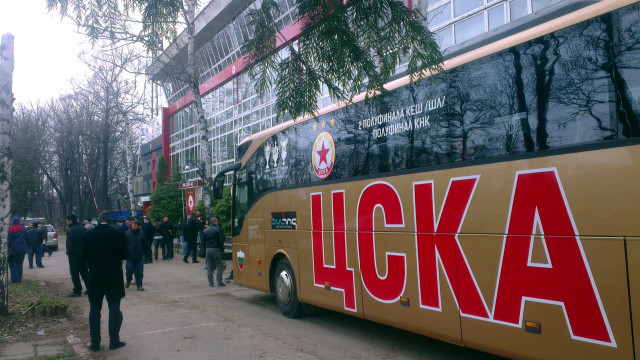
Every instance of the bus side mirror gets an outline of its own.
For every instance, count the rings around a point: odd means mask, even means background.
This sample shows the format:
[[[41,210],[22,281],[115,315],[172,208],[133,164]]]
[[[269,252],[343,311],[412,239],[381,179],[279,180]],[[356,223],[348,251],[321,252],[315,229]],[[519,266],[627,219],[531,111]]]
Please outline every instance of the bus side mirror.
[[[213,196],[216,201],[222,198],[224,183],[226,173],[232,172],[237,170],[241,168],[241,162],[237,162],[222,169],[215,177],[213,183]]]
[[[213,195],[215,200],[218,200],[222,198],[222,197],[225,175],[226,174],[222,173],[216,176],[214,180],[213,189]]]

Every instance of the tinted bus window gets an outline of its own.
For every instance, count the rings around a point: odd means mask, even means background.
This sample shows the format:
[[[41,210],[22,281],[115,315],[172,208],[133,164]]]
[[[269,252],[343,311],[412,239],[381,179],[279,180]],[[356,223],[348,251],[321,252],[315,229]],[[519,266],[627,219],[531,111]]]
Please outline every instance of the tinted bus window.
[[[247,164],[243,182],[248,193],[249,205],[267,191],[292,186],[314,185],[322,181],[344,179],[484,159],[509,160],[509,155],[529,153],[541,156],[548,150],[640,136],[640,87],[637,60],[640,56],[640,26],[637,15],[640,5],[633,5],[604,16],[547,35],[450,70],[426,80],[289,127],[265,142]],[[329,176],[321,180],[314,172],[311,159],[314,140],[323,131],[330,133],[335,143],[335,164]]]

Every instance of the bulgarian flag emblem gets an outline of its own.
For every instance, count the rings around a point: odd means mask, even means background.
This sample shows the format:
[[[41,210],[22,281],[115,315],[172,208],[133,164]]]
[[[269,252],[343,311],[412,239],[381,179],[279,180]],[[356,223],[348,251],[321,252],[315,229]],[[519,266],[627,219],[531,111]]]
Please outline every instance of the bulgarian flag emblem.
[[[237,258],[238,266],[241,272],[243,270],[245,261],[245,256],[244,252],[240,251],[238,251],[237,254]]]

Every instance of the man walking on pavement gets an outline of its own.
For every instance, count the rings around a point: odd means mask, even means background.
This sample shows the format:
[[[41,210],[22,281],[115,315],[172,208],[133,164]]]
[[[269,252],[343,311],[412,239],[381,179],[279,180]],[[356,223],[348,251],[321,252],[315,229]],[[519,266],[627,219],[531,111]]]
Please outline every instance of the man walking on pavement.
[[[147,248],[145,238],[143,233],[140,229],[140,224],[139,220],[135,219],[130,221],[130,229],[125,232],[129,255],[126,261],[126,283],[125,287],[129,289],[132,279],[132,275],[135,275],[135,282],[138,291],[144,291],[143,285],[143,267],[144,265],[143,260],[145,252]]]
[[[67,226],[66,245],[66,255],[68,256],[69,268],[71,277],[73,284],[73,292],[67,296],[72,297],[78,297],[82,295],[82,285],[80,281],[80,276],[85,284],[85,286],[88,290],[87,269],[86,261],[82,257],[82,248],[83,246],[81,238],[86,231],[86,229],[77,222],[77,218],[75,214],[71,214],[66,217]]]
[[[125,346],[124,342],[120,341],[119,334],[123,319],[120,309],[120,303],[125,294],[122,266],[122,261],[128,258],[127,240],[124,232],[111,227],[112,217],[108,212],[102,212],[98,220],[99,224],[94,229],[87,231],[83,237],[83,258],[87,261],[89,269],[89,300],[90,306],[89,319],[91,343],[90,347],[91,351],[99,351],[101,342],[100,327],[101,311],[104,297],[106,297],[109,311],[109,319],[108,323],[110,343],[109,349],[115,349]]]
[[[192,214],[184,227],[185,229],[185,242],[187,249],[186,253],[183,259],[183,262],[188,263],[188,257],[192,254],[192,262],[196,263],[200,262],[196,259],[198,232],[199,228],[197,222],[196,217]]]
[[[36,264],[38,268],[43,268],[42,259],[43,251],[42,253],[43,234],[38,228],[37,222],[32,222],[34,223],[28,225],[28,232],[30,236],[28,255],[29,268],[33,270],[33,259],[35,254]]]
[[[224,243],[224,236],[221,228],[218,224],[218,220],[215,216],[209,217],[209,227],[206,228],[203,233],[203,246],[205,246],[206,250],[207,279],[210,287],[213,287],[213,272],[215,266],[217,286],[221,287],[226,286],[222,281],[223,264],[222,266],[222,254]]]

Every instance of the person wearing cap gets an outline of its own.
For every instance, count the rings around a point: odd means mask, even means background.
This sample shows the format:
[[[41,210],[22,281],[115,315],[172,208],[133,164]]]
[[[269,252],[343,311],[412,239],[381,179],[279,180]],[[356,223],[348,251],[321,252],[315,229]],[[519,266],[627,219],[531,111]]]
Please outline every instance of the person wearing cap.
[[[83,258],[87,261],[89,270],[88,276],[89,282],[88,292],[90,307],[89,318],[91,345],[90,350],[95,351],[100,350],[101,337],[100,332],[100,323],[103,300],[106,296],[109,312],[108,326],[110,342],[109,348],[113,350],[125,346],[124,342],[120,341],[119,334],[123,319],[120,309],[120,303],[125,294],[125,290],[122,263],[129,256],[125,233],[112,227],[112,216],[106,211],[101,213],[98,219],[99,224],[93,229],[86,232],[82,237],[83,247]]]
[[[17,216],[12,219],[12,225],[9,229],[8,242],[8,249],[9,253],[8,260],[12,283],[18,283],[22,281],[24,257],[28,250],[28,244],[30,241],[30,237],[28,232],[20,222],[20,220]]]

